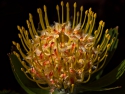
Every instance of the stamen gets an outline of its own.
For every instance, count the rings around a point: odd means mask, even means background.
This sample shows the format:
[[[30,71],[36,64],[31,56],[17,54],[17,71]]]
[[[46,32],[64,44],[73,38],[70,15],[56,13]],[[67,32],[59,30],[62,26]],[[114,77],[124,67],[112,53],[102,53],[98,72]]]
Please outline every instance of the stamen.
[[[84,27],[87,15],[88,15],[88,10],[86,10],[85,13],[83,24],[82,23],[81,29]]]
[[[25,72],[23,68],[21,68],[21,71],[23,71],[26,77],[30,80],[34,82],[40,83],[43,84],[48,84],[45,82],[43,82],[35,80],[29,77],[26,72]]]
[[[92,17],[93,18],[92,25],[89,32],[89,37],[92,32],[95,24],[95,19],[96,19],[96,13],[94,15],[91,16],[94,16]],[[94,18],[93,17],[94,17]]]
[[[90,79],[91,75],[91,71],[93,70],[89,69],[89,72],[87,80],[83,81],[83,83],[87,83]]]
[[[107,37],[108,31],[108,29],[106,29],[103,40],[102,41],[100,45],[100,47],[103,47],[105,43]]]
[[[77,6],[75,1],[74,6],[74,16],[72,28],[74,29],[75,25],[76,15],[76,6]]]
[[[77,14],[76,25],[78,24],[79,16],[79,12],[77,12]]]
[[[102,27],[100,31],[99,38],[98,36],[97,43],[98,43],[102,35],[103,27],[104,29],[105,22],[102,22]]]
[[[88,15],[88,19],[86,25],[84,32],[85,33],[89,32],[88,31],[89,26],[91,23],[91,16],[92,12],[90,7]]]
[[[98,71],[104,66],[108,55],[106,53],[105,58],[105,59],[101,66],[99,68],[98,67],[96,71]]]
[[[99,24],[97,31],[95,33],[95,40],[96,38],[97,39],[100,33],[103,22],[104,21],[100,21]],[[95,45],[96,46],[98,42],[97,41],[97,40],[96,39]]]
[[[110,35],[108,33],[106,36],[105,43],[104,41],[103,45],[100,46],[100,51],[102,51],[102,53],[105,49],[110,39]]]
[[[80,22],[79,23],[83,22],[82,21],[83,10],[83,6],[81,6],[80,9],[81,13],[80,18]]]
[[[29,48],[30,48],[28,44],[27,40],[24,35],[26,35],[22,33],[24,32],[25,33],[25,31],[23,31],[23,29],[20,28],[20,26],[17,26],[17,27],[20,32],[24,42],[28,49]]]
[[[23,71],[26,77],[30,80],[34,82],[36,82],[25,73],[24,68],[21,68],[21,71]]]
[[[14,51],[13,50],[13,54],[17,56],[18,60],[20,61],[24,68],[25,67],[27,69],[28,69],[28,65],[27,67],[24,63],[23,64],[19,54]]]
[[[27,53],[29,51],[25,45],[27,43],[24,44],[23,40],[20,34],[18,34],[18,36],[20,39],[23,46]]]
[[[42,89],[49,89],[51,87],[43,87],[38,83],[36,82],[38,86]]]
[[[49,25],[49,23],[48,19],[46,6],[44,5],[45,18],[46,27],[50,26]]]
[[[34,39],[34,35],[31,28],[30,22],[27,20],[26,21],[29,31],[30,35],[31,35],[32,39]]]
[[[33,35],[38,35],[35,28],[33,20],[32,15],[33,14],[29,13],[29,21],[30,21],[33,32]]]
[[[43,30],[45,29],[45,26],[43,20],[42,11],[39,7],[37,10],[37,11],[39,15],[40,23]]]
[[[74,85],[73,83],[71,86],[71,93],[73,93]]]
[[[99,62],[101,62],[103,60],[107,53],[110,48],[111,44],[108,44],[107,47],[106,51],[105,51],[103,56]]]
[[[69,3],[67,1],[66,5],[67,9],[67,22],[69,22]]]
[[[35,56],[38,66],[41,68],[39,69],[43,69],[43,68],[39,61],[38,62],[38,58],[35,52]]]
[[[27,66],[25,61],[21,61],[21,63],[24,67],[27,71],[29,68],[29,66]]]
[[[62,11],[62,24],[64,21],[64,7],[63,9],[64,5],[63,1],[61,1]]]
[[[60,24],[60,15],[59,10],[59,6],[57,4],[56,9],[57,9],[58,21]]]
[[[110,43],[109,45],[108,43],[107,48],[103,56],[102,58],[101,56],[101,60],[99,56],[97,63],[94,64],[97,64],[97,68],[93,71],[97,71],[99,69],[98,66],[101,61],[104,60],[104,63],[105,63],[104,57],[106,60],[107,56],[107,51],[108,51],[110,47]],[[102,64],[102,68],[103,66],[104,64]]]
[[[25,39],[23,38],[24,41],[27,47],[30,49],[31,45],[30,47],[31,43],[31,42],[28,41],[30,40],[28,36],[28,31],[27,30],[23,30],[23,27],[22,29],[25,34],[22,35],[25,35]]]
[[[12,43],[16,46],[19,51],[21,55],[26,61],[27,63],[31,64],[31,62],[30,61],[26,59],[26,55],[24,54],[20,48],[20,47],[19,43],[17,43],[13,41]]]
[[[84,80],[84,68],[82,68],[81,73],[82,71],[81,78],[76,80],[78,81],[76,82],[82,83]]]

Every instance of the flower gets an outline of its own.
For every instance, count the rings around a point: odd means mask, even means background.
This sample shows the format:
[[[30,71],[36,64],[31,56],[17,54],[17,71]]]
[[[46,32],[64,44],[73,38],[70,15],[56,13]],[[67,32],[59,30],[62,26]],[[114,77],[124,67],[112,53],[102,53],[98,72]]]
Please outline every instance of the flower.
[[[90,9],[85,11],[85,15],[83,20],[83,6],[80,7],[80,14],[78,11],[76,14],[76,3],[74,3],[74,13],[72,22],[70,19],[69,10],[69,3],[66,4],[66,15],[64,15],[64,4],[65,3],[61,2],[61,9],[62,15],[60,16],[59,10],[59,6],[57,4],[56,8],[57,10],[58,21],[52,26],[49,25],[49,21],[47,15],[47,9],[45,5],[44,6],[44,11],[45,15],[43,15],[42,11],[39,7],[37,10],[38,14],[39,14],[40,26],[43,30],[36,30],[33,21],[32,16],[33,15],[29,14],[29,20],[26,21],[29,30],[28,31],[23,27],[17,26],[17,27],[20,32],[18,35],[22,43],[23,48],[20,47],[20,44],[13,41],[12,43],[15,45],[19,52],[18,54],[15,50],[13,53],[17,56],[24,68],[21,68],[21,69],[27,77],[29,79],[32,81],[36,82],[36,83],[40,88],[45,89],[49,89],[52,93],[55,89],[64,91],[65,92],[73,92],[74,87],[76,83],[87,83],[89,80],[92,74],[100,70],[104,65],[106,61],[108,55],[108,51],[112,45],[115,37],[111,37],[107,28],[103,34],[103,30],[105,23],[102,21],[99,22],[99,26],[96,30],[94,29],[95,25],[95,22],[97,14],[93,12],[91,7]],[[43,84],[48,85],[47,87],[44,87]],[[66,20],[64,20],[64,16],[66,16]],[[102,36],[103,35],[103,38],[101,38]]]

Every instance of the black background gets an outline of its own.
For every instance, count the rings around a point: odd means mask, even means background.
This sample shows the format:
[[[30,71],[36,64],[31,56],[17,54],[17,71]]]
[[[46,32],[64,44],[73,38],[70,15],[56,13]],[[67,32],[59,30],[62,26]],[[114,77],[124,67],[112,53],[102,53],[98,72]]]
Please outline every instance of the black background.
[[[55,6],[58,4],[60,4],[60,0],[23,0],[1,0],[0,3],[0,90],[7,89],[9,89],[19,91],[20,89],[20,87],[16,81],[13,75],[11,70],[9,58],[8,59],[7,53],[9,53],[11,48],[12,42],[11,43],[12,40],[19,41],[18,35],[16,35],[20,32],[17,29],[17,25],[23,26],[26,27],[26,21],[24,20],[28,19],[28,13],[32,13],[35,25],[37,26],[38,21],[37,8],[43,8],[44,3],[47,7],[48,14],[51,25],[57,19]],[[106,24],[105,25],[105,29],[108,28],[114,28],[115,26],[119,26],[119,44],[114,56],[113,57],[109,65],[105,70],[105,73],[109,72],[112,69],[118,65],[125,57],[124,52],[125,54],[125,0],[81,0],[76,0],[78,7],[78,8],[82,5],[83,5],[85,10],[89,8],[90,7],[92,7],[93,11],[97,13],[97,22],[99,22],[99,20],[103,20]],[[69,10],[73,11],[73,7],[72,7],[75,0],[64,0],[65,4],[68,1],[70,4],[71,9]],[[125,84],[125,80],[124,82],[117,81],[116,83],[116,87],[118,85],[123,85]]]

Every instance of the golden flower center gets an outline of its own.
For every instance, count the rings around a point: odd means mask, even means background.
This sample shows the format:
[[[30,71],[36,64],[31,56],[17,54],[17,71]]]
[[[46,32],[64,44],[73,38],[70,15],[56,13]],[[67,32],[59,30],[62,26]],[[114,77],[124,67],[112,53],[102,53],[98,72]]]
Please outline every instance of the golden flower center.
[[[110,36],[107,29],[104,34],[103,39],[101,39],[102,34],[105,23],[102,21],[100,21],[97,30],[94,30],[95,21],[96,17],[96,13],[93,12],[91,8],[90,9],[85,11],[85,15],[84,20],[82,20],[83,8],[83,6],[81,6],[80,10],[81,11],[76,13],[76,3],[74,3],[74,9],[73,22],[71,26],[69,12],[69,3],[66,4],[66,20],[64,24],[64,6],[63,2],[61,2],[62,12],[62,19],[60,19],[59,5],[56,6],[58,19],[58,23],[56,23],[56,21],[54,26],[49,26],[49,21],[47,15],[47,9],[45,5],[44,6],[44,10],[45,14],[43,19],[42,11],[39,7],[37,11],[39,15],[40,25],[42,29],[43,30],[37,31],[35,28],[31,14],[29,14],[29,20],[26,21],[28,26],[29,32],[23,27],[17,26],[17,27],[20,32],[19,37],[21,41],[25,51],[22,51],[20,46],[19,43],[14,42],[12,43],[16,46],[20,53],[20,55],[14,51],[13,53],[17,56],[20,61],[25,69],[21,68],[24,72],[28,79],[29,79],[37,83],[38,86],[43,89],[49,89],[47,88],[56,89],[64,89],[73,92],[73,90],[75,83],[87,83],[89,80],[92,74],[102,68],[105,63],[107,56],[108,51],[113,42],[113,37]],[[48,84],[48,87],[41,86],[44,85]],[[29,75],[26,74],[31,74],[29,78]],[[21,59],[22,56],[24,60]],[[112,38],[111,42],[110,38]],[[26,52],[26,54],[23,53]]]
[[[98,52],[93,46],[94,42],[94,37],[90,36],[87,34],[80,34],[80,24],[77,25],[76,28],[72,29],[70,25],[70,23],[64,24],[54,23],[56,24],[52,27],[43,31],[41,31],[41,35],[39,36],[35,36],[34,40],[32,40],[31,54],[29,52],[26,58],[31,62],[33,62],[33,68],[31,68],[31,73],[35,74],[36,79],[40,79],[41,80],[46,81],[51,85],[52,85],[57,88],[59,87],[63,87],[61,85],[63,84],[65,88],[69,87],[76,82],[82,81],[84,77],[82,76],[85,75],[92,69],[93,65],[93,61],[96,56],[97,56]],[[41,70],[44,70],[42,74],[41,71]]]

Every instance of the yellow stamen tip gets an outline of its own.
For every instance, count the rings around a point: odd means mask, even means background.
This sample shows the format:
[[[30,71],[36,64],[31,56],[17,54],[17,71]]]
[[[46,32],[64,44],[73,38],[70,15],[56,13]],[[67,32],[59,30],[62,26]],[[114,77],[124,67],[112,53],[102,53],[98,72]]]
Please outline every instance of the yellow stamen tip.
[[[92,16],[92,13],[94,12],[90,11],[89,14],[90,15]]]
[[[98,31],[96,30],[95,29],[94,35],[96,35]]]
[[[100,59],[100,57],[98,57],[98,62]]]
[[[20,48],[20,47],[19,43],[16,44],[18,51]]]
[[[20,68],[22,69],[20,70],[24,72],[24,68]]]
[[[62,0],[61,2],[61,6],[65,5],[64,4]]]
[[[83,11],[83,6],[82,7],[81,5],[80,10]]]
[[[106,38],[110,37],[109,36],[109,34],[106,34]]]
[[[89,8],[89,13],[92,12],[92,8]]]
[[[18,53],[14,52],[14,53],[19,59],[20,55]]]
[[[102,19],[99,23],[101,26],[103,23]]]
[[[72,93],[74,88],[74,84],[72,84],[71,87],[71,93]]]
[[[92,21],[90,21],[89,24],[92,24]]]
[[[22,30],[26,30],[25,29],[22,25]]]
[[[67,7],[69,7],[69,3],[67,1],[66,6]]]
[[[19,25],[17,25],[17,29],[20,30],[21,29]]]
[[[46,10],[46,5],[44,5],[44,13]]]
[[[75,1],[74,6],[75,8],[77,5]]]
[[[12,41],[13,45],[16,45],[16,42],[14,41]]]
[[[106,29],[105,33],[107,34],[108,33],[108,29]]]
[[[94,15],[94,18],[98,17],[97,16],[96,12]]]
[[[37,12],[40,13],[40,8],[39,9],[38,7]]]
[[[105,22],[103,22],[102,24],[103,28],[105,26]]]
[[[29,24],[29,22],[30,21],[26,20],[26,23]]]
[[[100,45],[98,45],[97,48],[98,50],[100,47]]]
[[[79,16],[79,12],[77,12],[77,16]]]
[[[111,36],[108,34],[107,33],[106,38],[109,40]]]
[[[89,69],[89,73],[93,72],[91,71],[93,70]]]
[[[86,16],[88,14],[88,10],[86,10],[85,13]]]
[[[59,5],[56,5],[56,9],[59,10]]]
[[[111,44],[109,44],[108,43],[107,48],[110,48]]]
[[[29,14],[29,18],[32,18],[32,14],[30,12]]]
[[[20,34],[17,35],[19,36],[17,37],[22,38]]]
[[[111,36],[109,34],[108,39],[109,41],[111,37]]]

